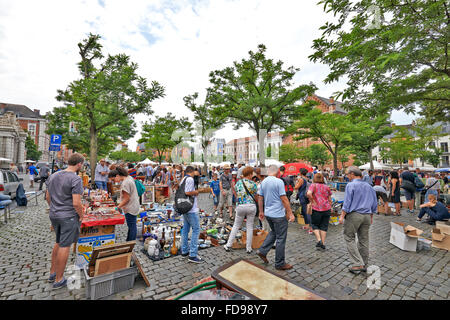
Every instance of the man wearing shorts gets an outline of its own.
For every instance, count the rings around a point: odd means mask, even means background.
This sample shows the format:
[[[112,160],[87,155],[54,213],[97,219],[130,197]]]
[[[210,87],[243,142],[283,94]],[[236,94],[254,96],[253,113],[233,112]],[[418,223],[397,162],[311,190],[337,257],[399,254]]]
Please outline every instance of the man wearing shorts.
[[[49,217],[56,235],[56,242],[52,251],[50,275],[48,282],[53,283],[53,288],[56,289],[67,286],[67,281],[64,277],[64,271],[67,263],[71,245],[77,241],[79,234],[82,217],[82,210],[81,197],[83,193],[83,186],[82,179],[77,175],[84,163],[84,157],[78,153],[73,153],[68,160],[68,168],[51,175],[47,182],[46,200],[50,207]]]
[[[232,200],[233,194],[231,188],[232,179],[232,175],[230,173],[231,167],[225,164],[224,168],[224,172],[220,177],[219,181],[220,191],[221,191],[219,204],[218,206],[220,217],[222,217],[223,212],[223,208],[225,204],[228,208],[230,219],[233,220],[232,209]]]

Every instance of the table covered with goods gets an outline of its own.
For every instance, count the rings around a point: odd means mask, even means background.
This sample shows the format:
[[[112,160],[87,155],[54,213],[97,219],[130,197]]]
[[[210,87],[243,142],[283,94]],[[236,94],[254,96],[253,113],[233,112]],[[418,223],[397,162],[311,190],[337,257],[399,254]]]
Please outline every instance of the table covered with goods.
[[[107,192],[103,190],[87,190],[84,192],[82,201],[83,207],[83,219],[81,223],[80,234],[76,246],[76,265],[81,268],[86,267],[89,263],[94,248],[115,244],[116,239],[115,230],[115,226],[119,224],[124,224],[125,218],[116,208],[115,202],[111,200]]]

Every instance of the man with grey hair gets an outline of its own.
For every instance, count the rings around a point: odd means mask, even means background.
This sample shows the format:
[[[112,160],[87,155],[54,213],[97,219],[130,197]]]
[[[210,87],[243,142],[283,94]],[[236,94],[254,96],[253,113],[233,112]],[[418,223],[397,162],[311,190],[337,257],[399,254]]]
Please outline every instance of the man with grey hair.
[[[264,242],[257,252],[258,256],[267,264],[268,263],[267,254],[276,242],[275,264],[275,268],[279,270],[287,270],[293,267],[285,262],[285,247],[287,236],[288,226],[288,222],[293,222],[295,218],[292,212],[289,201],[286,195],[284,184],[282,180],[276,177],[278,170],[278,166],[272,165],[268,169],[268,177],[263,180],[258,191],[259,218],[262,222],[266,218],[271,229]]]
[[[362,181],[362,174],[358,167],[350,166],[347,170],[347,174],[351,182],[346,187],[344,201],[339,223],[344,223],[344,237],[350,257],[352,261],[352,266],[349,271],[355,274],[367,271],[369,256],[369,230],[370,226],[373,222],[373,214],[377,212],[377,199],[376,192],[369,184]],[[355,235],[358,234],[358,241],[356,244]]]

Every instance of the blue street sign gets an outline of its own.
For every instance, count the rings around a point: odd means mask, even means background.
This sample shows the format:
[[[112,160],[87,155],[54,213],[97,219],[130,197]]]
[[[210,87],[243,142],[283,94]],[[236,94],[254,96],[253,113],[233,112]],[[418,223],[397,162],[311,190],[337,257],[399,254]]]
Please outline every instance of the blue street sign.
[[[49,151],[60,151],[60,147],[62,146],[59,145],[50,145],[49,147]]]
[[[52,136],[51,134],[50,145],[51,146],[59,146],[61,145],[62,137],[61,135],[57,135],[53,134]]]

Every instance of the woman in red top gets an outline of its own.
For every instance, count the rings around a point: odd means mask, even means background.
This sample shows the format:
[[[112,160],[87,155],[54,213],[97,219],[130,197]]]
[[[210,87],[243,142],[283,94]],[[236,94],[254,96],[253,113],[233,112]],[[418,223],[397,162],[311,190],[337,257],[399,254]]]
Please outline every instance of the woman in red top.
[[[313,178],[313,182],[309,188],[307,195],[311,203],[312,207],[311,225],[315,236],[317,240],[316,248],[323,250],[325,250],[325,245],[324,245],[328,228],[331,211],[331,205],[332,201],[331,199],[332,193],[329,187],[324,183],[324,179],[322,173],[316,173]]]

